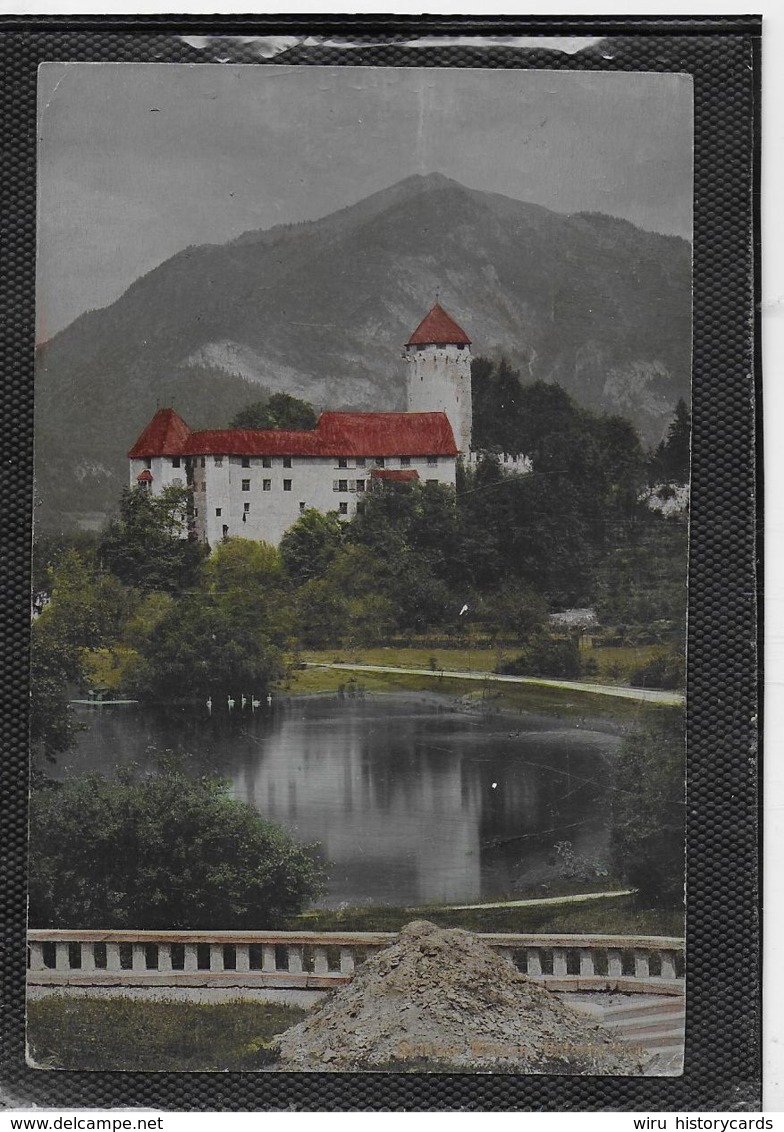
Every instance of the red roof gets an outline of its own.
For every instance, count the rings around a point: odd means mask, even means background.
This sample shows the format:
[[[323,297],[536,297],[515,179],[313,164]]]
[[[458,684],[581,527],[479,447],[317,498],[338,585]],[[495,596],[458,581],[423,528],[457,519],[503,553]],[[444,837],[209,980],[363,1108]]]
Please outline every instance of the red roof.
[[[407,482],[419,480],[419,475],[417,469],[403,469],[402,470],[373,468],[371,472],[371,478],[385,481],[400,482]]]
[[[315,429],[311,431],[233,429],[190,432],[182,420],[171,410],[160,410],[129,453],[130,458],[164,455],[322,456],[333,457],[382,457],[398,455],[458,455],[449,420],[444,413],[322,413]],[[158,421],[162,413],[171,413],[186,431],[177,447],[169,442],[169,434]],[[154,450],[153,441],[157,434],[167,446]]]
[[[323,439],[324,454],[356,456],[435,455],[458,455],[450,423],[444,412],[418,413],[346,413],[324,412],[319,419],[317,431]]]
[[[465,332],[438,302],[428,313],[413,333],[408,341],[407,345],[426,345],[449,344],[470,345],[471,341]]]
[[[153,482],[153,476],[149,470],[145,469],[136,477],[138,482]]]
[[[190,434],[190,429],[181,417],[171,408],[165,408],[157,411],[128,454],[128,458],[146,458],[154,456],[168,456],[181,454]]]

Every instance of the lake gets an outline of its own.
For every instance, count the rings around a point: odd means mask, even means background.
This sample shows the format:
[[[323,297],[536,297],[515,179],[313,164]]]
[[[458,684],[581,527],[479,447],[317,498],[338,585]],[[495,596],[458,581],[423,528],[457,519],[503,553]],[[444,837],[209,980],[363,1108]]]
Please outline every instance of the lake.
[[[302,842],[319,842],[332,867],[329,890],[320,905],[465,903],[511,898],[535,884],[547,895],[546,884],[559,874],[554,845],[568,840],[578,856],[597,864],[608,858],[612,766],[621,738],[592,728],[591,722],[456,710],[452,704],[412,693],[355,697],[319,696],[275,699],[256,710],[221,707],[160,711],[133,705],[76,709],[79,720],[87,724],[74,751],[58,760],[55,777],[99,771],[110,776],[116,768],[133,763],[152,771],[161,752],[180,752],[188,774],[214,773],[230,782],[232,794],[283,826]]]

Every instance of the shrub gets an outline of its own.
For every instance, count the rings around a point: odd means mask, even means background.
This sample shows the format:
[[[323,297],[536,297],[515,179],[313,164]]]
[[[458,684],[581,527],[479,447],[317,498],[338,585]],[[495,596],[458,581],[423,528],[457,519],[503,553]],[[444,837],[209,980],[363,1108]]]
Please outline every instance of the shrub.
[[[568,678],[581,676],[581,664],[578,644],[575,638],[558,638],[537,634],[514,660],[499,667],[498,671],[505,674],[518,675],[545,676]]]
[[[96,774],[34,790],[31,800],[29,898],[32,927],[175,929],[250,929],[279,927],[282,919],[296,913],[323,890],[323,868],[316,858],[315,846],[299,846],[281,827],[262,819],[252,807],[229,796],[227,784],[215,779],[190,780],[174,761],[164,763],[158,773],[138,780],[128,771],[113,783]]]
[[[661,652],[650,659],[648,663],[635,669],[631,674],[630,683],[632,687],[648,687],[660,689],[681,689],[685,681],[685,669],[682,657],[670,652]]]

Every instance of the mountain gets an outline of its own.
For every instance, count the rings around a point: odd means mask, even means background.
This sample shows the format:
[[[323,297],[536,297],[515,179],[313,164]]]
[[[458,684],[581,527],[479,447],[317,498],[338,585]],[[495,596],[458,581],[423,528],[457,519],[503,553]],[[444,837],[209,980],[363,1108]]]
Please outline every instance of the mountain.
[[[405,370],[400,349],[437,295],[472,338],[474,355],[507,355],[528,380],[557,381],[586,406],[629,415],[650,444],[662,439],[679,397],[690,398],[691,250],[684,240],[643,231],[628,222],[598,214],[562,215],[533,204],[469,189],[438,174],[414,176],[320,220],[247,233],[228,244],[189,247],[139,279],[111,306],[85,314],[39,349],[36,383],[38,529],[99,524],[114,507],[128,476],[125,454],[158,405],[172,404],[192,427],[221,427],[243,404],[280,389],[309,400],[318,408],[404,409]]]

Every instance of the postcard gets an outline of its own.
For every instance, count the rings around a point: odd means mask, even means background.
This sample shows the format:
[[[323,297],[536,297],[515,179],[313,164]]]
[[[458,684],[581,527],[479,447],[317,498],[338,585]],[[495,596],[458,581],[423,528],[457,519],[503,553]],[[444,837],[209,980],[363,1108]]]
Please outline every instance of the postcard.
[[[149,1098],[176,1074],[233,1074],[249,1107],[274,1107],[294,1080],[303,1106],[320,1090],[397,1108],[413,1075],[438,1107],[483,1106],[490,1076],[518,1108],[602,1095],[612,1107],[692,1087],[712,1016],[716,1067],[699,1088],[740,1081],[733,1105],[749,1107],[747,1055],[729,1041],[730,1018],[753,1017],[753,738],[745,724],[754,701],[753,382],[749,208],[738,206],[741,168],[751,171],[741,73],[719,57],[731,40],[708,31],[677,55],[609,37],[465,44],[461,60],[416,37],[392,51],[287,37],[184,34],[170,53],[40,55],[37,71],[35,453],[30,645],[29,837],[27,842],[26,1089],[55,1069]],[[705,116],[717,74],[738,86],[720,132]],[[712,934],[719,888],[726,931]]]

